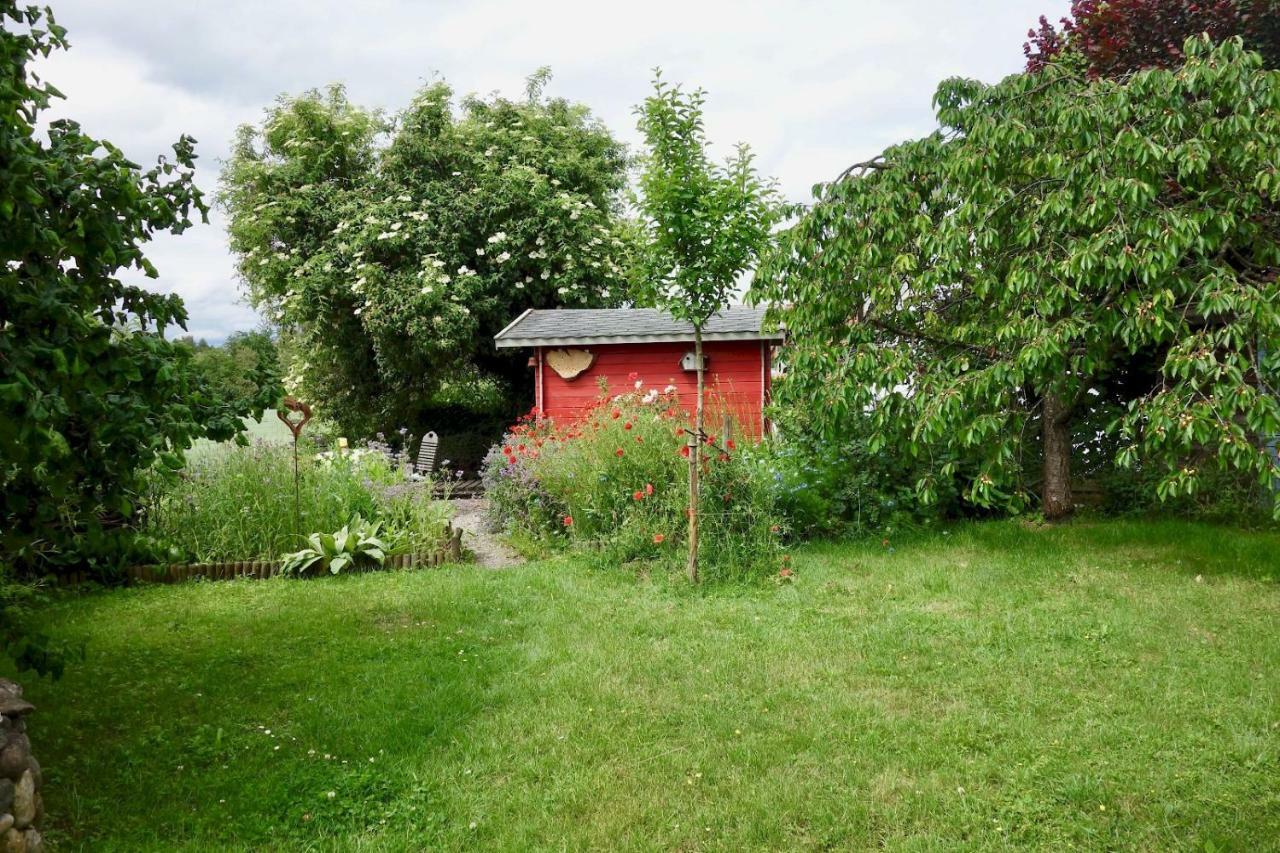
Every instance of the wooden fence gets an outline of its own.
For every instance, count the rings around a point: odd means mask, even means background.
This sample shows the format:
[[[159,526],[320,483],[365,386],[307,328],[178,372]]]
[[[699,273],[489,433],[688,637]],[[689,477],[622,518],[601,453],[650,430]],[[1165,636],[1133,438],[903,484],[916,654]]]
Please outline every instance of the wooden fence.
[[[211,580],[264,579],[279,575],[284,561],[254,560],[196,564],[172,564],[133,566],[125,570],[126,583],[178,583],[199,578]],[[458,561],[461,557],[461,529],[452,529],[446,543],[434,550],[419,554],[402,554],[388,556],[382,565],[368,568],[350,568],[347,572],[398,570],[419,567],[432,567]],[[73,572],[58,576],[58,585],[71,586],[99,580],[98,576],[85,572]]]

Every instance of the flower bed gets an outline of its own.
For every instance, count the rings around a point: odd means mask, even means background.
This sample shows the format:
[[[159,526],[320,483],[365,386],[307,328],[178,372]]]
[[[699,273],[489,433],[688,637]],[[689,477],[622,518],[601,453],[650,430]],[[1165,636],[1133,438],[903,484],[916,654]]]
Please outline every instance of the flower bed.
[[[292,449],[286,446],[258,444],[248,447],[226,447],[193,460],[175,479],[157,476],[149,496],[142,533],[149,538],[157,562],[178,564],[276,560],[306,545],[307,534],[333,531],[360,520],[379,523],[389,554],[427,554],[443,545],[442,531],[451,513],[449,503],[432,498],[433,483],[410,478],[404,466],[377,452],[356,448],[346,454],[301,454],[296,505]]]
[[[612,563],[642,561],[681,564],[686,546],[688,498],[688,417],[673,388],[646,389],[641,378],[632,376],[636,388],[612,397],[606,393],[576,421],[565,423],[538,420],[535,411],[524,417],[486,458],[484,477],[493,520],[515,536],[553,548],[573,547],[598,552]],[[709,434],[700,450],[702,486],[700,547],[705,578],[738,579],[776,573],[782,568],[780,524],[777,519],[775,489],[767,454],[755,445]]]

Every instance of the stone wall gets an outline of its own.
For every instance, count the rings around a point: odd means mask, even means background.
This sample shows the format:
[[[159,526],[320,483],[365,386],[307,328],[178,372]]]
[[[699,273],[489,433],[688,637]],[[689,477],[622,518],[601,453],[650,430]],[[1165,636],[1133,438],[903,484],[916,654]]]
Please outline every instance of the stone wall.
[[[35,707],[22,698],[22,686],[0,677],[0,853],[40,853],[44,845],[38,827],[43,816],[43,803],[39,791],[42,781],[40,766],[31,753],[25,718]]]

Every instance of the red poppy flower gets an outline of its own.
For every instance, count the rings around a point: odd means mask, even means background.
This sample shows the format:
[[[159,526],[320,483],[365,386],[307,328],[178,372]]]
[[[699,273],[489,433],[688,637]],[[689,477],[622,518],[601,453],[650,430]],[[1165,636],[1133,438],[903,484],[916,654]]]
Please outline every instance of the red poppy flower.
[[[633,499],[636,501],[642,501],[646,495],[641,491],[638,490],[633,493]]]
[[[526,445],[522,444],[518,444],[517,449],[518,451],[523,452],[526,450]]]
[[[628,374],[628,379],[633,382],[639,378],[639,374],[634,371]]]
[[[654,489],[651,483],[647,483],[644,490],[647,495],[653,495]]]
[[[653,542],[656,544],[660,544],[664,542],[665,538],[664,534],[660,533],[656,533],[653,537]]]
[[[727,453],[720,453],[718,457],[718,461],[725,462],[729,461],[730,457]]]
[[[624,430],[630,430],[634,427],[632,423],[628,421],[628,422],[624,423]]]
[[[681,446],[680,453],[682,457],[688,458],[690,455],[690,449],[688,445]]]
[[[736,449],[736,444],[732,439],[728,439],[726,442],[727,449],[732,451]]]
[[[786,578],[791,577],[793,573],[791,569],[783,567],[779,572],[779,576]]]
[[[614,420],[620,418],[621,414],[620,410],[615,408],[611,411],[611,416]]]
[[[636,435],[635,440],[638,444],[643,444],[644,440],[643,436]]]
[[[614,455],[620,458],[624,456],[624,452],[622,448],[617,448]]]

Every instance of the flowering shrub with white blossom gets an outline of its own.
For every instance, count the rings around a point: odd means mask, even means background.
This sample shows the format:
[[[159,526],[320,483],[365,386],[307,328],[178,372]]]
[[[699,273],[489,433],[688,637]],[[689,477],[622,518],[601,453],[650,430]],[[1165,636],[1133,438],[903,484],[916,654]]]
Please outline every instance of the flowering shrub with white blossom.
[[[348,433],[368,435],[401,423],[424,429],[465,416],[509,417],[530,380],[521,355],[494,352],[491,337],[527,307],[602,307],[620,304],[634,238],[621,210],[627,163],[624,147],[582,106],[542,95],[550,75],[539,71],[523,99],[467,97],[456,106],[449,86],[437,82],[422,89],[394,123],[347,100],[340,87],[280,101],[259,126],[242,128],[222,177],[220,201],[228,215],[231,243],[251,302],[285,331],[286,387]]]
[[[689,495],[683,476],[692,451],[688,443],[689,416],[673,388],[648,388],[641,377],[631,376],[634,387],[619,395],[606,393],[577,420],[561,422],[538,418],[536,410],[521,418],[486,460],[483,476],[493,521],[518,539],[555,549],[571,547],[599,554],[608,564],[664,564],[673,568],[682,563]],[[778,488],[767,446],[710,434],[698,452],[704,487],[702,540],[704,577],[718,579],[749,579],[789,569],[781,553],[783,526],[777,511]]]

